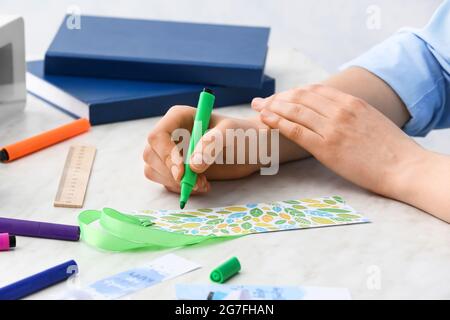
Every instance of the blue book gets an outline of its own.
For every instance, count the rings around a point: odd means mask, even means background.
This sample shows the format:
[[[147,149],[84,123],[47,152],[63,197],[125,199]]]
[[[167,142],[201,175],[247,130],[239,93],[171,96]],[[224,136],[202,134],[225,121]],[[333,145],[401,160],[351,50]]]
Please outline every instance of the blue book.
[[[89,16],[81,16],[80,29],[69,29],[64,20],[48,50],[45,57],[45,74],[93,77],[116,78],[132,80],[167,82],[211,84],[238,87],[260,87],[263,81],[264,69],[268,46],[269,28],[191,23],[116,18]]]
[[[89,119],[92,125],[102,124],[162,115],[173,105],[187,105],[196,106],[199,94],[204,86],[196,84],[184,84],[151,82],[81,77],[55,76],[44,74],[44,65],[43,61],[28,62],[27,85],[27,90],[33,95],[47,102],[58,109],[76,118],[83,117]],[[237,88],[231,87],[209,86],[214,92],[216,96],[215,107],[219,107],[249,103],[255,97],[267,97],[274,93],[275,85],[275,80],[265,75],[262,88]]]

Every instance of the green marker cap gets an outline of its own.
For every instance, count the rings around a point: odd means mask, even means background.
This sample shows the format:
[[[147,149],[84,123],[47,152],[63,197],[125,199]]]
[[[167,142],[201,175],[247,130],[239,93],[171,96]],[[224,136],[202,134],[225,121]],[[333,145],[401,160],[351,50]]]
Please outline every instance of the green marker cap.
[[[233,257],[228,260],[213,270],[210,275],[210,279],[214,282],[223,283],[238,273],[241,269],[241,265],[237,257]]]

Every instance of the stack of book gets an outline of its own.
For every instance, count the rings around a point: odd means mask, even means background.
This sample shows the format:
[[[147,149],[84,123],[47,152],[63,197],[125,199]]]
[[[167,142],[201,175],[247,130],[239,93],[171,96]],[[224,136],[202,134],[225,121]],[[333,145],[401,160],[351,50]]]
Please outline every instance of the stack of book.
[[[162,115],[173,105],[196,105],[199,93],[203,87],[210,87],[216,95],[216,107],[248,103],[255,97],[267,97],[275,91],[275,80],[263,73],[268,49],[269,28],[144,20],[89,16],[82,16],[79,29],[69,27],[64,20],[46,53],[44,61],[32,61],[28,63],[27,88],[29,92],[71,116],[88,118],[93,125]]]

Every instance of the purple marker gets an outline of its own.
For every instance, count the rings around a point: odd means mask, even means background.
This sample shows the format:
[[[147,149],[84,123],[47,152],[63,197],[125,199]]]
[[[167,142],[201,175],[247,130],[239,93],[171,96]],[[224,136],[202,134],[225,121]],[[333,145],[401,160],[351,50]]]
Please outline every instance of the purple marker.
[[[80,237],[80,230],[78,226],[74,226],[41,222],[6,218],[0,218],[0,233],[7,233],[18,236],[25,236],[61,240],[78,241]]]

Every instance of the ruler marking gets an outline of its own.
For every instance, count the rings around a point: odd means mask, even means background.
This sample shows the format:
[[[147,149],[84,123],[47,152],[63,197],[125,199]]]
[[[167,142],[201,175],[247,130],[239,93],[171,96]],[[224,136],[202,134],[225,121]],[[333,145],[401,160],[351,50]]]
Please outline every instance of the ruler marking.
[[[55,200],[55,203],[59,198],[60,200],[63,192],[63,190],[62,186],[64,185],[64,181],[67,175],[68,169],[70,165],[70,160],[72,157],[73,153],[73,149],[71,146],[67,155],[65,163],[63,170],[62,176],[61,176],[57,192]],[[56,204],[53,205],[57,206],[56,205]]]
[[[87,146],[71,146],[67,156],[66,161],[60,181],[54,204],[55,207],[81,208],[83,205],[86,192],[95,156],[96,151],[95,147]]]

